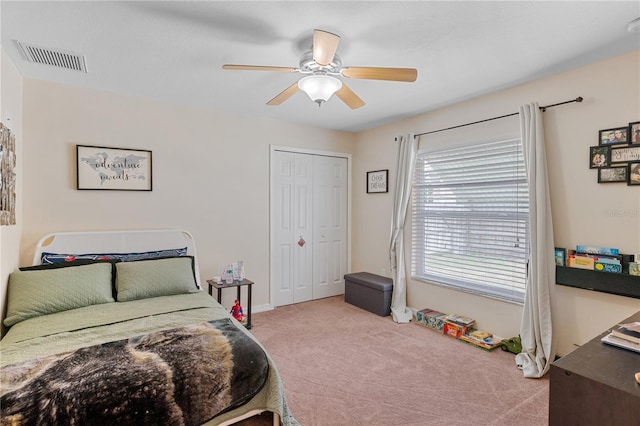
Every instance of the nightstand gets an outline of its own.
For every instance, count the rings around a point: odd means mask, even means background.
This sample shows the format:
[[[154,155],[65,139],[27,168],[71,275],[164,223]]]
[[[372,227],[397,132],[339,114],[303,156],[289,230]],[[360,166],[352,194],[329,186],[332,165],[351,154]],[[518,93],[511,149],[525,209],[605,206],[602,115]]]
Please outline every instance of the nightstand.
[[[218,283],[212,280],[207,280],[209,287],[209,294],[213,297],[213,288],[217,288],[217,299],[218,303],[221,303],[222,289],[227,288],[237,288],[237,300],[241,303],[241,286],[248,286],[248,299],[246,308],[247,316],[247,322],[245,326],[247,329],[251,329],[251,314],[252,292],[252,286],[255,282],[245,279],[241,280],[234,280],[232,283],[228,284],[224,282]]]

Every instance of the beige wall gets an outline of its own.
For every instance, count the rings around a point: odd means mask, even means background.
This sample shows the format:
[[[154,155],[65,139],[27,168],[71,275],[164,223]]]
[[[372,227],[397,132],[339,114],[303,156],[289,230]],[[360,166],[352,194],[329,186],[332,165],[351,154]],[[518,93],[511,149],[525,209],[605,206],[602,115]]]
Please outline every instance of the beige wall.
[[[356,135],[291,125],[263,118],[239,116],[55,84],[10,77],[24,85],[23,168],[18,177],[24,182],[22,232],[5,245],[6,228],[2,228],[3,298],[7,269],[15,268],[15,260],[6,268],[3,263],[17,252],[15,238],[21,239],[19,264],[30,264],[36,240],[48,232],[90,230],[176,228],[188,229],[195,235],[203,279],[218,273],[221,264],[244,258],[247,275],[257,283],[254,289],[254,306],[269,304],[269,144],[353,154],[352,241],[352,270],[389,274],[388,245],[391,204],[391,194],[365,194],[365,171],[389,169],[392,189],[395,159],[394,136],[408,132],[422,132],[516,111],[520,104],[536,101],[543,105],[583,96],[586,101],[548,110],[545,114],[556,246],[572,247],[578,243],[617,246],[624,252],[640,252],[640,190],[622,184],[598,185],[595,171],[587,169],[587,148],[597,143],[597,130],[640,120],[640,52],[633,53],[447,107]],[[75,144],[99,145],[153,150],[153,192],[75,191]],[[556,328],[560,354],[564,354],[627,315],[640,309],[640,300],[557,286]],[[522,307],[466,294],[411,280],[408,286],[408,305],[417,308],[427,307],[476,317],[478,325],[504,337],[518,334]],[[421,148],[435,148],[474,140],[517,135],[517,118],[422,138]],[[8,67],[2,63],[3,87]],[[6,90],[2,90],[2,106],[4,111]],[[410,236],[410,222],[405,235]]]
[[[0,120],[15,134],[16,150],[16,172],[17,176],[16,187],[17,200],[16,211],[16,225],[6,226],[0,226],[0,313],[4,319],[6,289],[9,274],[19,265],[19,250],[23,225],[21,216],[22,206],[22,181],[21,176],[22,162],[22,78],[13,64],[6,54],[4,49],[0,49]]]
[[[640,120],[640,50],[632,53],[447,107],[359,134],[354,152],[353,239],[352,271],[364,270],[389,274],[388,245],[392,194],[366,194],[363,188],[367,170],[390,169],[392,188],[395,163],[395,136],[409,132],[420,133],[515,112],[520,105],[531,102],[547,105],[583,96],[584,102],[549,109],[544,114],[555,238],[556,246],[569,248],[582,244],[618,247],[623,253],[638,253],[640,249],[640,190],[622,184],[597,184],[597,171],[588,169],[588,147],[597,145],[598,130],[623,126],[630,122]],[[640,300],[556,285],[557,309],[554,322],[559,354],[566,354],[576,346],[584,343],[617,321],[640,309]],[[478,297],[410,279],[408,286],[408,305],[419,309],[427,307],[445,312],[454,312],[475,318],[479,326],[504,337],[517,336],[522,312],[521,306]],[[421,137],[420,149],[433,149],[460,145],[476,140],[489,140],[519,135],[518,117],[514,117]],[[410,253],[410,216],[405,232],[408,253]],[[428,78],[428,73],[423,73],[420,78]]]
[[[223,264],[243,259],[247,277],[254,281],[253,306],[269,304],[269,144],[351,154],[354,136],[348,133],[295,126],[267,119],[226,114],[39,81],[24,80],[24,94],[24,228],[20,257],[20,264],[30,264],[36,242],[45,234],[57,231],[176,228],[189,230],[195,236],[202,280],[218,275]],[[79,191],[75,189],[75,144],[153,150],[153,192],[119,191]],[[232,304],[234,292],[224,292],[225,303]]]

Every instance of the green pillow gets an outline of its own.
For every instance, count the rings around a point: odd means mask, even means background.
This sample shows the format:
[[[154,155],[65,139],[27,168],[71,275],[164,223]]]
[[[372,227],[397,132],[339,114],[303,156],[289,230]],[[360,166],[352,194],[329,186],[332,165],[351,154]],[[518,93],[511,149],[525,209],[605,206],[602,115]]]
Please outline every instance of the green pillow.
[[[118,259],[98,259],[94,260],[90,259],[79,259],[77,260],[60,262],[56,263],[43,264],[24,267],[19,268],[20,271],[39,270],[55,269],[60,268],[74,267],[91,264],[103,262],[109,262],[112,266],[111,280],[112,282],[112,296],[115,301],[116,296],[115,285],[115,278],[116,276],[115,263],[122,261]]]
[[[162,296],[198,292],[193,267],[194,260],[192,256],[181,256],[179,257],[116,263],[116,281],[117,301],[120,302]]]
[[[114,302],[111,287],[111,263],[96,263],[94,264],[64,268],[41,270],[17,271],[9,275],[7,313],[4,324],[10,326],[33,317],[50,314],[96,304]]]

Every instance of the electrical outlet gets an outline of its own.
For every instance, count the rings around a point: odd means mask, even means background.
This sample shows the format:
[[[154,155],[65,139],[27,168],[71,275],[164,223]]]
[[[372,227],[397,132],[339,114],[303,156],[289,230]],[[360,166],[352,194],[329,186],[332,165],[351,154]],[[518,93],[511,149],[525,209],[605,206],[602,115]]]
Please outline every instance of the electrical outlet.
[[[380,269],[380,273],[382,276],[386,276],[386,269],[382,268]]]

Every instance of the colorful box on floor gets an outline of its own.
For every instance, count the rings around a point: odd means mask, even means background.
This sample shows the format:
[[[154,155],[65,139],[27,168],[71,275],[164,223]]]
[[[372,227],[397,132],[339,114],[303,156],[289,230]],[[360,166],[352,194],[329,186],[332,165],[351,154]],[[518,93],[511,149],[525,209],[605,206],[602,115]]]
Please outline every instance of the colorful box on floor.
[[[416,322],[419,323],[423,323],[424,313],[431,311],[430,309],[423,309],[416,312]]]
[[[450,314],[445,317],[444,323],[443,332],[453,338],[458,338],[463,335],[467,333],[468,331],[475,322],[473,319],[459,315],[455,314]]]
[[[417,322],[427,327],[439,332],[443,332],[444,323],[444,319],[447,315],[447,314],[436,311],[429,309],[424,309],[417,312]]]

